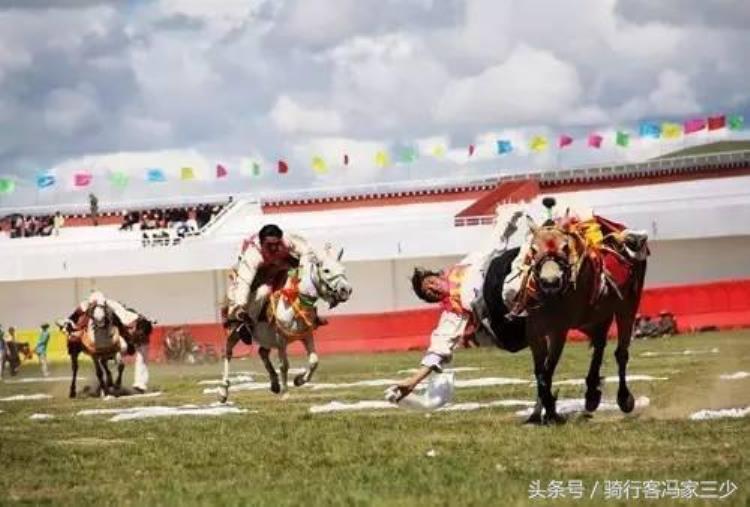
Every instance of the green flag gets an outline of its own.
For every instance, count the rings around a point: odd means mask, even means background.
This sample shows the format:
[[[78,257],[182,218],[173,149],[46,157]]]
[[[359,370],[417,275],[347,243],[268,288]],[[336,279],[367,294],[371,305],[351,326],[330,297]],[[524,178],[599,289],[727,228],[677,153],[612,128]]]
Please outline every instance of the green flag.
[[[627,147],[629,145],[630,135],[624,132],[618,131],[616,134],[616,144],[619,146],[623,147]]]
[[[128,175],[123,171],[115,171],[110,174],[110,181],[113,186],[120,188],[124,188],[128,183]]]
[[[417,157],[417,151],[412,147],[404,147],[400,152],[399,156],[399,160],[403,163],[411,163],[415,161]]]
[[[730,130],[742,130],[744,127],[744,117],[741,115],[730,115],[728,118],[728,125]]]
[[[0,178],[0,194],[11,194],[15,189],[15,181],[5,178]]]

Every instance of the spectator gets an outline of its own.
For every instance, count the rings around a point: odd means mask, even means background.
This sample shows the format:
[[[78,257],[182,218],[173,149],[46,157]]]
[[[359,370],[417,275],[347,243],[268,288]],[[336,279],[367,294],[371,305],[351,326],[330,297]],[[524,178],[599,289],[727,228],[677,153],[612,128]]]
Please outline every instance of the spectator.
[[[37,355],[40,363],[42,374],[45,378],[49,376],[47,357],[47,350],[50,338],[49,326],[48,322],[41,325],[41,329],[35,349]]]
[[[57,211],[53,219],[53,234],[58,237],[60,229],[64,226],[65,220],[63,216],[61,215],[60,211]]]
[[[663,311],[659,313],[659,320],[656,325],[658,334],[660,336],[671,336],[677,334],[677,324],[676,320],[671,312]]]
[[[49,236],[52,234],[54,227],[54,221],[53,217],[49,216],[44,216],[39,219],[39,224],[38,235],[43,236]]]
[[[4,360],[8,362],[10,368],[11,376],[15,376],[17,374],[20,363],[20,359],[18,355],[17,345],[15,337],[15,327],[10,326],[4,338],[5,355]]]
[[[98,204],[98,200],[94,193],[90,193],[89,198],[90,212],[94,226],[98,226],[98,215],[99,211]]]

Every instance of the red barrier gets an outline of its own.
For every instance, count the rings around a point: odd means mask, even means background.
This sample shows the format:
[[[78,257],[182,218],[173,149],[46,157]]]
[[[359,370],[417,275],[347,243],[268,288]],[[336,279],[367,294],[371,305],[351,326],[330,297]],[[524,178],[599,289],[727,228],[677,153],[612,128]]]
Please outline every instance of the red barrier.
[[[438,319],[440,309],[431,308],[375,314],[362,314],[331,316],[329,325],[319,328],[315,335],[318,353],[325,354],[349,352],[358,353],[390,351],[423,350],[428,346],[430,334]],[[653,316],[664,310],[672,312],[676,316],[680,331],[691,331],[708,326],[715,326],[720,329],[750,327],[750,280],[741,280],[703,284],[675,286],[645,289],[640,310],[642,314]],[[197,343],[212,344],[220,354],[223,350],[225,335],[220,323],[186,325]],[[152,337],[151,360],[160,360],[163,356],[163,343],[165,328],[158,326]],[[240,344],[235,348],[235,357],[249,353],[250,348]],[[303,353],[301,344],[295,344],[289,351],[296,355]],[[580,334],[571,333],[570,340],[584,339]]]

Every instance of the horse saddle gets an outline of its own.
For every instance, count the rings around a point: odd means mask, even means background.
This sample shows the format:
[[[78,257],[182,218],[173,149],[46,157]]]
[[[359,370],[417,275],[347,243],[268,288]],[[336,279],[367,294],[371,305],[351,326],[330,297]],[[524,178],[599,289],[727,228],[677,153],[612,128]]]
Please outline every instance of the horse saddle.
[[[489,335],[496,346],[510,352],[516,352],[525,348],[528,344],[525,330],[526,318],[519,316],[508,318],[509,310],[506,306],[503,299],[503,288],[506,278],[510,274],[513,261],[518,256],[520,249],[519,247],[506,250],[493,257],[486,268],[482,292],[471,305],[480,327]]]

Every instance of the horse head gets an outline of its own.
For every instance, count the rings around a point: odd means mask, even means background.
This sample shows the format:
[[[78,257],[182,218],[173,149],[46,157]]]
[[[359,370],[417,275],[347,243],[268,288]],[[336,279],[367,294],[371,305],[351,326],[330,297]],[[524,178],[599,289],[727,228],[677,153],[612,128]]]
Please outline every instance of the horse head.
[[[327,243],[321,254],[315,255],[314,263],[314,281],[320,297],[328,303],[331,309],[341,303],[345,302],[350,298],[353,289],[347,277],[345,268],[341,261],[343,254],[343,248],[335,252],[330,244]]]
[[[579,256],[578,245],[575,237],[567,232],[556,222],[552,220],[548,220],[538,227],[531,217],[527,217],[532,236],[530,250],[530,271],[541,298],[562,294],[567,290],[571,282],[575,282],[575,270]]]

